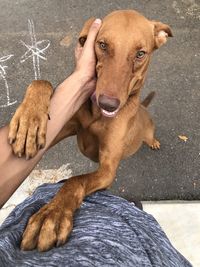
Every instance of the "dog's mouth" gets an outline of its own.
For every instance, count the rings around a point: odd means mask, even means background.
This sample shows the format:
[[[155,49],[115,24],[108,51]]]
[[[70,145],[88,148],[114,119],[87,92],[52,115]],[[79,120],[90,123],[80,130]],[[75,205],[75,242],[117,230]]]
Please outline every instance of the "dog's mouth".
[[[90,98],[92,102],[92,103],[97,104],[96,95],[96,93],[94,91],[93,93],[90,97]]]
[[[119,110],[119,108],[116,110],[111,112],[103,109],[101,108],[100,108],[102,115],[106,116],[107,117],[115,117],[117,114]]]
[[[111,117],[109,118],[114,117],[115,117],[120,109],[120,107],[113,111],[108,111],[104,109],[99,106],[96,98],[96,93],[94,92],[91,96],[90,98],[92,102],[98,106],[100,110],[102,115],[106,117]]]

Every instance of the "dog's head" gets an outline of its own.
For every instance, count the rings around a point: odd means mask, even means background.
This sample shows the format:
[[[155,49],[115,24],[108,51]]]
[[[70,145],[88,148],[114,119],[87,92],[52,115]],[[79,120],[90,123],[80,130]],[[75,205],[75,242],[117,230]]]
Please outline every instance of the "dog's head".
[[[97,103],[100,108],[103,115],[110,117],[115,116],[120,109],[124,106],[130,96],[133,95],[138,101],[140,89],[144,82],[145,76],[152,52],[161,46],[167,41],[167,37],[171,37],[172,33],[169,26],[160,22],[152,21],[149,20],[137,12],[132,10],[126,10],[124,11],[117,11],[113,12],[104,18],[95,43],[95,50],[97,58],[96,72],[98,76],[95,94]],[[85,24],[80,34],[79,39],[80,44],[83,46],[87,37],[88,31],[95,18],[90,18]]]

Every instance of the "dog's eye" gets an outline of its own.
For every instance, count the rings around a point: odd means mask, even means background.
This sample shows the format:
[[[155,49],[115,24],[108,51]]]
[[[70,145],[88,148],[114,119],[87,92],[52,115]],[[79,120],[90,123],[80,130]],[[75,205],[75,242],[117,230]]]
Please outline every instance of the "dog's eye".
[[[136,58],[138,59],[141,59],[145,56],[146,52],[141,50],[142,51],[138,51],[136,54]]]
[[[87,38],[85,37],[81,37],[79,38],[79,42],[81,46],[82,47],[83,47],[85,43]]]
[[[103,42],[99,42],[99,45],[100,49],[105,50],[107,49],[107,44]]]

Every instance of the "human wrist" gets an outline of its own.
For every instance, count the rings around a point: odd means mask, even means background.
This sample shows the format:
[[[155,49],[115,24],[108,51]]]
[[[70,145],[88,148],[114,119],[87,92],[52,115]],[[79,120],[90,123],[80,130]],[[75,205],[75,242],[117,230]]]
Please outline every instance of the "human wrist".
[[[96,81],[95,77],[93,78],[90,77],[85,75],[85,73],[79,70],[76,70],[71,74],[70,79],[75,82],[75,86],[77,94],[75,95],[79,96],[80,101],[83,102],[81,101],[85,102],[90,95],[92,95],[92,94],[95,89],[96,85]]]
[[[58,94],[61,96],[63,105],[61,105],[66,111],[68,110],[69,114],[73,110],[79,108],[88,98],[92,93],[93,89],[92,91],[90,84],[82,73],[78,71],[75,71],[59,85],[55,91],[56,95]],[[67,109],[71,106],[72,110],[71,111]],[[69,107],[66,109],[66,105]],[[66,99],[66,101],[63,100]]]
[[[71,76],[79,83],[80,87],[84,90],[87,85],[92,79],[92,78],[87,75],[81,70],[78,69],[74,71]]]

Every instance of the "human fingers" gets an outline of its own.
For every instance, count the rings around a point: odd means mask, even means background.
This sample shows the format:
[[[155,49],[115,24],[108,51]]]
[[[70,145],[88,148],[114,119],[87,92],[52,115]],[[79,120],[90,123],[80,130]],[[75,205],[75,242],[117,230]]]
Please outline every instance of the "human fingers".
[[[93,49],[94,49],[94,43],[99,30],[101,26],[102,22],[100,19],[96,19],[92,24],[89,30],[88,35],[86,41],[84,45],[84,50],[92,51],[90,50]]]
[[[75,57],[76,61],[79,60],[80,57],[82,53],[83,47],[82,48],[79,42],[78,42],[75,48]]]

